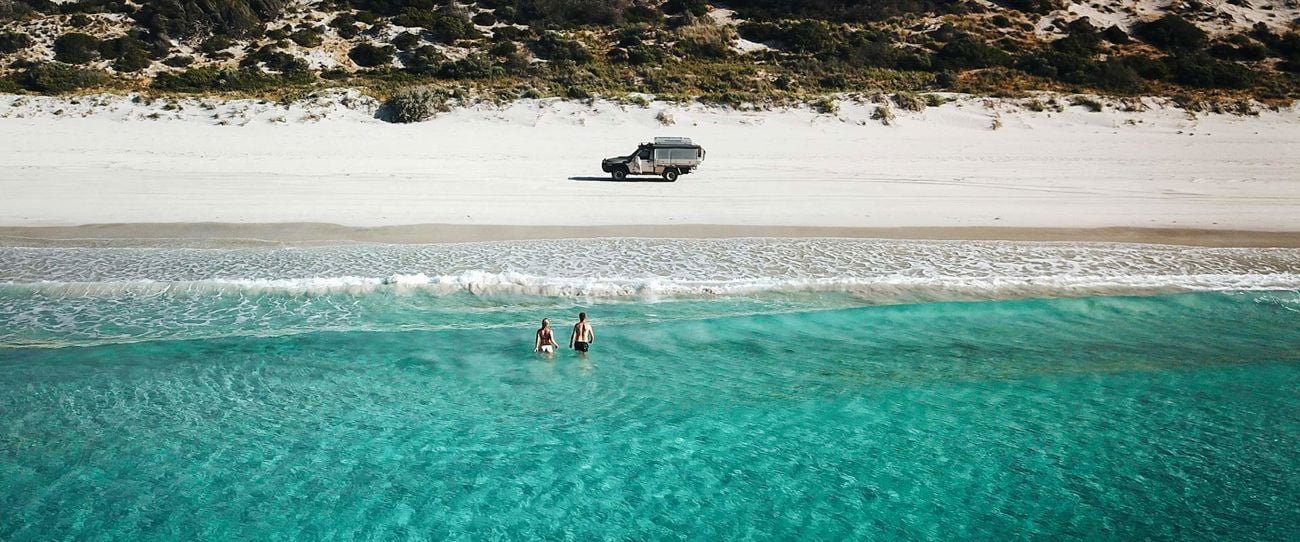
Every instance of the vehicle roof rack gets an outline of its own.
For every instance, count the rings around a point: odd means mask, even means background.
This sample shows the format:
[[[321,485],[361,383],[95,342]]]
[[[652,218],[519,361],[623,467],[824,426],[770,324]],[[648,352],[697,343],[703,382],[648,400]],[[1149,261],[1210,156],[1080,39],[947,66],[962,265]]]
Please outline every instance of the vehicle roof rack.
[[[656,137],[653,142],[657,145],[679,145],[688,146],[693,145],[692,140],[686,137]]]

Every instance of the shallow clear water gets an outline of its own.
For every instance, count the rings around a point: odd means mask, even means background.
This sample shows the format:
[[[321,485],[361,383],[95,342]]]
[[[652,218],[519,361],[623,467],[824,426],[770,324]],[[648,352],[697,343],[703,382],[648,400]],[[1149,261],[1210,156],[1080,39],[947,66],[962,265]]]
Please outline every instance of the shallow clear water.
[[[875,257],[896,267],[868,272],[846,263],[829,278],[854,277],[853,287],[805,287],[813,272],[746,265],[743,248],[724,244],[740,261],[672,276],[668,268],[636,280],[672,287],[592,290],[638,265],[599,251],[628,245],[590,245],[610,265],[599,271],[519,268],[535,260],[450,263],[459,247],[120,252],[115,249],[0,249],[9,277],[0,294],[0,539],[553,539],[923,539],[1061,537],[1079,539],[1295,539],[1300,523],[1300,299],[1293,287],[1242,290],[1242,284],[1287,284],[1300,268],[1295,252],[1184,253],[1169,248],[1017,246],[984,250],[983,275],[928,252],[925,243],[882,257],[876,244],[814,247],[827,257],[809,269]],[[535,320],[547,315],[564,327],[579,309],[592,313],[599,338],[586,359],[567,351],[548,359],[529,352]],[[326,260],[362,259],[378,278],[407,272],[478,277],[458,286],[385,280],[321,287],[344,274],[295,259]],[[998,286],[1013,280],[1050,284],[1052,299],[1025,299]],[[910,289],[872,289],[873,274],[928,276]],[[704,277],[727,266],[751,286],[723,293]],[[1094,295],[1100,283],[1156,290],[1145,296]],[[1195,269],[1197,258],[1222,258],[1223,274]],[[1039,260],[1029,279],[1015,279],[1020,260]],[[41,280],[40,268],[82,270]],[[1096,251],[1128,251],[1107,265]],[[686,283],[713,289],[682,292]]]

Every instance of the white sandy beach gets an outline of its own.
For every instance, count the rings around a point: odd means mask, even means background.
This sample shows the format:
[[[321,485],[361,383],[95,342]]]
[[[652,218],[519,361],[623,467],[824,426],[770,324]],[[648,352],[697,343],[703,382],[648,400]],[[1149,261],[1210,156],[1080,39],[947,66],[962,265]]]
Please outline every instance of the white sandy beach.
[[[899,111],[891,127],[870,119],[876,105],[844,100],[837,115],[818,114],[806,108],[743,112],[702,106],[653,103],[648,107],[549,100],[466,107],[419,124],[395,125],[374,119],[372,100],[353,97],[345,108],[338,94],[288,107],[251,101],[138,104],[125,97],[52,98],[0,96],[0,228],[128,223],[321,223],[355,227],[389,227],[426,224],[459,226],[659,226],[688,225],[874,229],[939,228],[1246,230],[1287,234],[1300,232],[1300,111],[1293,107],[1251,115],[1191,114],[1155,99],[1144,100],[1147,111],[1125,111],[1111,103],[1101,113],[1070,105],[1061,112],[1032,112],[1010,101],[965,98],[920,112]],[[689,136],[709,151],[702,169],[675,182],[610,182],[599,169],[600,158],[630,153],[638,143],[662,135]],[[655,118],[661,111],[676,120],[666,127]]]

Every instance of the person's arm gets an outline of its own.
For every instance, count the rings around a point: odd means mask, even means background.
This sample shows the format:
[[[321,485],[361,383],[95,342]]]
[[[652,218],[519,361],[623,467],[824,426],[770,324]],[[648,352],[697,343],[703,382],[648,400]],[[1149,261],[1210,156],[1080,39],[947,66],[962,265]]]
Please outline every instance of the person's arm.
[[[541,346],[541,333],[539,330],[535,336],[535,344],[534,349],[535,351],[539,351]]]
[[[587,342],[592,343],[594,343],[595,337],[594,327],[589,324],[588,325],[589,341]]]
[[[569,342],[569,346],[571,349],[574,345],[575,339],[577,336],[579,328],[576,324],[572,329],[570,338]]]

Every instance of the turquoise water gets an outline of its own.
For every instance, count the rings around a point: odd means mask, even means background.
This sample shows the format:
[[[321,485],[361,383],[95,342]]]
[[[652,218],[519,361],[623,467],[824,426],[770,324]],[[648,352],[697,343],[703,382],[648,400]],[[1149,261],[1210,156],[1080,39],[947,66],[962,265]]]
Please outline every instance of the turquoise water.
[[[1296,539],[1300,518],[1300,296],[1292,289],[1240,289],[1246,279],[1276,286],[1294,280],[1300,257],[1284,252],[1184,253],[1183,274],[1131,267],[1165,257],[1135,248],[1104,266],[1087,248],[989,249],[984,276],[936,272],[900,291],[897,270],[838,283],[795,281],[801,270],[776,272],[769,262],[727,272],[755,274],[739,289],[717,294],[741,279],[709,282],[695,276],[629,277],[606,266],[595,277],[546,269],[483,268],[473,273],[519,273],[527,278],[482,278],[466,282],[340,279],[310,262],[352,253],[368,269],[412,257],[411,249],[360,247],[297,251],[247,249],[206,252],[4,249],[0,311],[0,539],[676,539]],[[564,327],[579,309],[591,313],[599,336],[589,357],[529,353],[535,321],[547,315]],[[879,246],[858,243],[815,265],[836,277]],[[466,275],[468,266],[436,257],[391,272]],[[1220,274],[1199,272],[1198,259],[1222,258],[1248,269]],[[934,255],[897,269],[968,269]],[[1023,259],[1038,267],[1019,283],[1007,269]],[[1184,292],[1212,275],[1230,288]],[[1022,298],[1025,280],[1044,291],[1052,299]],[[46,280],[62,261],[81,270]],[[263,272],[295,281],[253,284]],[[423,248],[436,255],[467,248]]]

